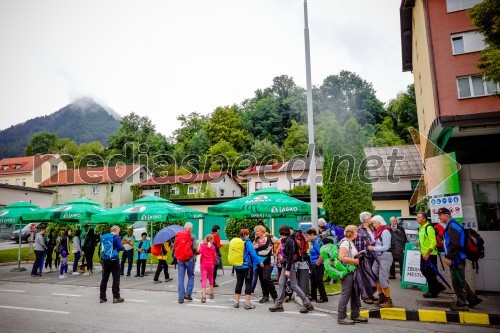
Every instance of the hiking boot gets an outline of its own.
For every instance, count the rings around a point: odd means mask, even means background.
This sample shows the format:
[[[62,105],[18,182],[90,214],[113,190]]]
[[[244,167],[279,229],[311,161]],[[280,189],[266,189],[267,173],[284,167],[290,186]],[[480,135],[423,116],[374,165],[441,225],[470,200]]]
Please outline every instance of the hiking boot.
[[[113,298],[113,303],[122,303],[124,302],[124,298],[120,297],[116,298]]]
[[[386,299],[387,299],[385,295],[383,294],[379,294],[378,297],[379,298],[372,303],[378,306],[380,306],[380,304],[385,303]]]
[[[154,284],[162,283],[162,281],[156,280],[154,280]]]
[[[262,303],[260,304],[264,303],[269,302],[269,297],[266,296],[262,297],[259,301],[259,303]]]
[[[191,301],[193,300],[193,299],[190,294],[186,294],[184,297],[184,299]]]
[[[314,310],[314,308],[312,304],[310,303],[308,304],[303,306],[299,311],[301,313],[307,313]]]
[[[368,298],[369,299],[364,299],[363,302],[370,305],[374,304],[374,301],[372,299]]]
[[[169,282],[173,280],[172,278],[169,278],[165,279],[165,282]]]
[[[184,302],[184,299],[178,299],[178,303],[181,304],[185,303]]]
[[[273,306],[269,307],[269,311],[272,312],[284,312],[284,309],[281,303],[276,302]]]
[[[428,293],[424,293],[423,296],[425,298],[437,298],[437,294],[435,294],[430,292],[426,292]]]
[[[255,309],[255,305],[251,303],[245,303],[244,309],[247,310],[251,309]]]
[[[100,298],[100,303],[102,303],[107,302],[107,298]]]
[[[343,318],[345,319],[338,319],[338,324],[343,325],[354,325],[355,323],[355,321],[351,319],[347,318]]]
[[[315,302],[319,303],[324,303],[328,302],[328,298],[321,298]]]
[[[473,299],[470,303],[469,301],[468,308],[473,308],[479,304],[483,301],[481,298],[475,297],[477,298]]]
[[[385,302],[384,302],[379,305],[382,308],[390,308],[394,307],[393,304],[392,300],[391,298],[387,298],[386,297]]]
[[[462,312],[467,311],[469,311],[469,307],[468,309],[467,305],[455,305],[451,307],[450,306],[451,311],[461,312],[462,310]]]
[[[357,317],[352,318],[351,316],[351,320],[352,320],[356,323],[368,323],[368,319],[366,318],[365,318],[358,316],[359,317]]]
[[[239,308],[240,307],[239,302],[235,302],[234,306],[233,304],[234,308]]]
[[[284,299],[284,302],[289,302],[290,300],[290,296],[286,296]]]

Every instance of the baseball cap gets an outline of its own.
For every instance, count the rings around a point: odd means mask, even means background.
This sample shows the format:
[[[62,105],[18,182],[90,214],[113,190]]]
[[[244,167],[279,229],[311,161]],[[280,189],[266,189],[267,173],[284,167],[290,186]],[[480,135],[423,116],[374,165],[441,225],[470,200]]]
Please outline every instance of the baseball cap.
[[[444,207],[441,208],[440,207],[437,213],[438,215],[442,214],[446,214],[451,215],[451,213],[449,209]]]

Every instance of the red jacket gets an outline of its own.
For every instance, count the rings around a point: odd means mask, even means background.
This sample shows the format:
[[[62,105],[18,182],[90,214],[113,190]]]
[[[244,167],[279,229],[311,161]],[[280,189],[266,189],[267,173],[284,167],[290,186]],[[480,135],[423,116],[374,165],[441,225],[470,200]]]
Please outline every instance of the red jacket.
[[[217,247],[219,250],[222,246],[218,232],[214,232],[212,233],[213,237],[213,244],[217,246]]]

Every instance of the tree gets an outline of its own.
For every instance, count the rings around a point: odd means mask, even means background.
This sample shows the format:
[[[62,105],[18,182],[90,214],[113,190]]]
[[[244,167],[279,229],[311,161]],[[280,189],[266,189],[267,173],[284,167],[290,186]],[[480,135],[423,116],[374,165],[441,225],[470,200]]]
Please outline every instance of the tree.
[[[370,137],[371,145],[375,147],[394,146],[400,145],[404,145],[405,141],[401,139],[394,129],[393,122],[392,118],[386,117],[382,123],[374,125],[375,133]]]
[[[484,40],[487,46],[483,51],[481,56],[477,65],[479,69],[481,69],[487,80],[496,83],[500,83],[500,2],[497,0],[485,0],[476,5],[468,11],[471,20],[481,34],[485,37]]]
[[[265,138],[264,140],[258,140],[254,141],[253,146],[252,144],[251,152],[254,158],[257,163],[265,163],[274,160],[282,160],[282,151],[277,144],[275,144]]]
[[[258,140],[262,140],[267,139],[273,143],[282,144],[285,134],[285,130],[283,124],[283,119],[282,114],[280,111],[279,104],[272,95],[256,100],[250,102],[248,106],[242,113],[244,128]]]
[[[344,226],[358,222],[359,213],[363,211],[373,211],[373,206],[371,197],[372,191],[371,184],[366,182],[363,176],[366,172],[366,165],[364,164],[363,139],[362,128],[352,117],[343,128],[336,122],[332,122],[328,131],[330,134],[325,143],[324,151],[323,186],[323,203],[327,213],[327,217],[332,220],[337,224]]]
[[[208,117],[206,115],[202,115],[196,112],[193,112],[187,115],[181,115],[176,119],[181,122],[181,126],[173,132],[175,136],[177,142],[186,142],[193,138],[193,136],[202,131],[204,127],[208,121]]]
[[[308,148],[308,135],[307,126],[298,124],[295,120],[292,120],[291,127],[287,129],[287,137],[284,142],[285,158],[288,159],[299,156],[307,156]]]
[[[99,141],[95,141],[93,142],[80,144],[79,148],[78,153],[75,157],[75,161],[74,165],[77,167],[98,166],[102,166],[106,163],[105,159],[107,151]]]
[[[410,133],[408,129],[410,127],[418,128],[418,122],[416,101],[414,84],[410,84],[405,92],[398,94],[396,98],[391,100],[388,104],[387,109],[387,114],[393,121],[394,125],[394,129],[398,136],[407,143],[412,143],[413,141]]]
[[[223,140],[230,144],[235,149],[240,152],[247,151],[250,141],[250,134],[242,127],[242,122],[236,111],[236,106],[231,107],[227,106],[225,107],[219,107],[213,112],[209,121],[204,128],[210,145],[212,146]]]
[[[376,96],[372,84],[364,80],[356,74],[348,71],[343,70],[337,75],[328,76],[321,85],[319,94],[321,110],[331,112],[335,114],[339,123],[343,124],[353,116],[359,124],[363,125],[367,123],[373,124],[380,122],[385,114],[382,102]]]
[[[232,172],[237,170],[232,170],[232,167],[239,156],[238,152],[236,151],[230,143],[224,140],[222,140],[215,144],[209,149],[209,153],[203,157],[201,162],[205,164],[204,165],[203,172],[207,172],[228,170]]]
[[[30,139],[25,151],[26,156],[29,156],[37,154],[45,154],[50,153],[54,151],[56,146],[56,142],[58,138],[57,134],[52,133],[48,132],[40,132],[33,135]]]

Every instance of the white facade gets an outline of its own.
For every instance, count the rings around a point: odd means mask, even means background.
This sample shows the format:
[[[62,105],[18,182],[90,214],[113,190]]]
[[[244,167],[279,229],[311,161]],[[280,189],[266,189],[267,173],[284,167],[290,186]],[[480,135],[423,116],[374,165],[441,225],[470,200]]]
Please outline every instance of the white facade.
[[[304,171],[288,171],[268,172],[257,174],[253,174],[245,175],[248,181],[248,194],[250,194],[261,188],[267,187],[271,186],[283,191],[288,191],[297,186],[310,185],[309,176],[309,170]],[[323,186],[322,170],[316,170],[316,174],[317,186]]]

